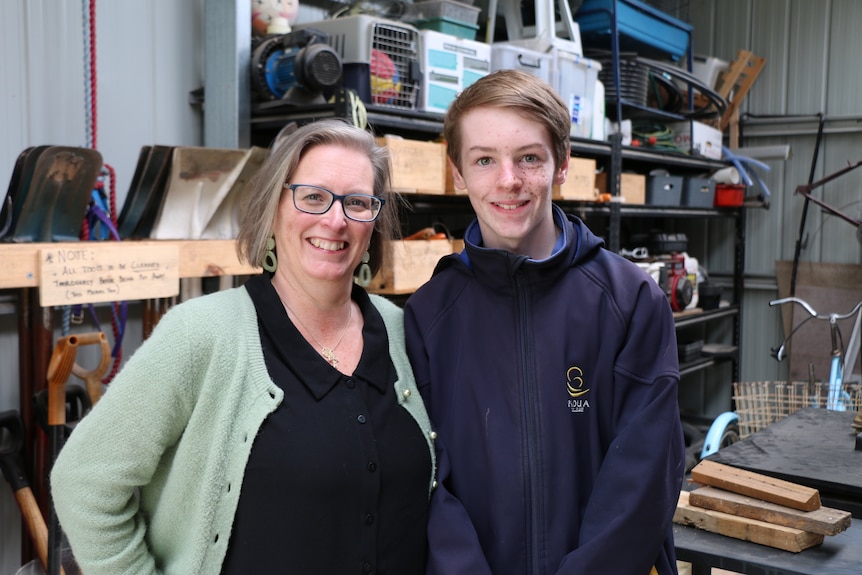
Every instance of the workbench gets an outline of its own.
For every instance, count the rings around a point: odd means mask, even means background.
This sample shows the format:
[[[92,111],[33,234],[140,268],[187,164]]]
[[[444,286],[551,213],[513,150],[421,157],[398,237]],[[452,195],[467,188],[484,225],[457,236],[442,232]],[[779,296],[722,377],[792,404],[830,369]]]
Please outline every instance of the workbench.
[[[786,417],[738,442],[724,448],[707,458],[713,461],[801,484],[819,490],[823,506],[849,510],[855,518],[862,518],[862,451],[855,450],[856,435],[851,425],[856,412],[830,410],[808,407]],[[856,574],[862,574],[862,563]]]
[[[715,567],[739,573],[751,575],[858,575],[862,572],[862,519],[852,519],[851,528],[837,535],[826,536],[822,544],[797,553],[790,552],[713,533],[693,527],[674,524],[674,534],[677,559],[692,563],[692,575],[710,575],[711,568]]]
[[[850,528],[838,535],[825,537],[824,543],[797,553],[790,552],[713,533],[693,527],[674,524],[675,545],[678,559],[692,563],[692,575],[709,575],[712,566],[744,574],[767,575],[862,575],[862,456],[862,451],[855,451],[855,434],[851,426],[855,413],[812,408],[805,408],[707,457],[712,461],[767,475],[818,489],[824,506],[851,511],[853,517]]]

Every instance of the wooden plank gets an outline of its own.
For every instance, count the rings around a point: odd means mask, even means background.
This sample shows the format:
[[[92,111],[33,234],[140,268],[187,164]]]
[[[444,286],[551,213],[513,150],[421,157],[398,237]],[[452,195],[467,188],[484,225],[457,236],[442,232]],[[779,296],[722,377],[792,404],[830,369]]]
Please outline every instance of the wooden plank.
[[[674,523],[693,526],[706,531],[795,553],[823,543],[824,535],[737,516],[692,506],[689,501],[689,492],[681,491],[677,508],[673,519]]]
[[[120,243],[127,246],[174,245],[179,248],[179,278],[239,275],[251,275],[259,273],[261,268],[240,263],[236,254],[234,240],[166,240],[162,241],[148,240],[137,241],[129,240]],[[114,242],[59,242],[55,243],[36,243],[4,244],[0,245],[0,259],[3,263],[3,270],[0,274],[0,289],[38,287],[40,283],[39,260],[39,251],[47,248],[54,249],[66,247],[77,248],[86,245],[98,251],[100,245],[116,244]]]
[[[851,512],[822,506],[818,510],[802,511],[753,498],[717,488],[706,486],[692,491],[689,498],[690,504],[694,506],[766,522],[777,525],[799,529],[809,532],[832,536],[849,528],[851,524]]]
[[[708,460],[704,460],[692,469],[691,475],[693,481],[702,485],[707,485],[796,509],[807,511],[812,511],[821,507],[820,496],[818,490],[805,486]]]

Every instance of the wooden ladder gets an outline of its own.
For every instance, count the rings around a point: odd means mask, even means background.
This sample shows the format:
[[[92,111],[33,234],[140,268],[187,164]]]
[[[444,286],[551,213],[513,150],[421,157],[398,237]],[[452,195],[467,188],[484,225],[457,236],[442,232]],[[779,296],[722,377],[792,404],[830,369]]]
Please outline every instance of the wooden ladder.
[[[750,51],[738,50],[736,58],[729,66],[727,70],[720,75],[716,92],[728,102],[728,106],[720,121],[720,129],[723,131],[727,129],[733,119],[738,117],[739,108],[744,98],[749,91],[766,63],[766,59],[755,55]]]

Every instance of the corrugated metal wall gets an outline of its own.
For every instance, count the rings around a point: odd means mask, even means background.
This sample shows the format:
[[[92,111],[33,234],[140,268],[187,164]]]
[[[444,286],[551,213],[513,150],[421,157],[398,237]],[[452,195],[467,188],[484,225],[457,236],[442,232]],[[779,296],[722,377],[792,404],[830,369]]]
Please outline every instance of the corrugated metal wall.
[[[783,333],[778,312],[767,303],[777,296],[775,260],[793,261],[805,198],[794,193],[797,186],[809,183],[817,140],[817,129],[822,115],[825,135],[819,147],[812,182],[862,159],[862,76],[857,56],[862,48],[862,4],[856,0],[692,0],[689,8],[696,52],[732,61],[738,49],[746,49],[768,60],[744,104],[741,128],[743,147],[789,144],[792,153],[790,159],[765,161],[772,168],[764,176],[772,197],[769,210],[749,210],[747,215],[744,311],[742,325],[743,348],[741,370],[741,381],[786,379],[788,367],[769,357],[770,348],[780,343]],[[853,226],[810,205],[804,228],[806,241],[800,261],[860,264],[860,248]],[[815,195],[852,217],[860,218],[862,199],[862,167],[815,190]]]
[[[820,113],[825,115],[826,134],[819,151],[815,180],[862,158],[862,106],[859,102],[862,84],[858,54],[862,53],[862,2],[849,0],[693,0],[679,3],[695,28],[694,52],[732,61],[738,49],[748,49],[768,60],[743,107],[743,146],[791,145],[792,157],[785,161],[767,160],[771,170],[763,175],[772,194],[769,210],[750,210],[747,215],[746,288],[744,304],[741,379],[745,381],[783,379],[787,368],[769,357],[769,349],[783,337],[779,317],[766,303],[776,296],[775,260],[792,260],[803,202],[793,193],[796,186],[808,182]],[[202,145],[202,111],[189,103],[189,93],[203,85],[204,0],[153,0],[149,2],[100,0],[97,4],[98,148],[117,172],[119,202],[125,197],[140,147],[148,144]],[[85,1],[49,0],[11,0],[0,3],[0,82],[0,182],[8,182],[16,156],[26,147],[41,144],[86,145],[83,13]],[[851,226],[811,209],[806,227],[810,235],[802,260],[860,264],[860,249]],[[18,407],[17,328],[9,298],[0,302],[0,410]],[[0,573],[13,573],[19,566],[20,539],[18,511],[8,489],[0,490]],[[820,196],[857,218],[862,197],[862,168],[819,189]],[[723,225],[710,227],[710,243],[733,241]],[[716,256],[709,263],[720,271],[732,270],[732,261]]]

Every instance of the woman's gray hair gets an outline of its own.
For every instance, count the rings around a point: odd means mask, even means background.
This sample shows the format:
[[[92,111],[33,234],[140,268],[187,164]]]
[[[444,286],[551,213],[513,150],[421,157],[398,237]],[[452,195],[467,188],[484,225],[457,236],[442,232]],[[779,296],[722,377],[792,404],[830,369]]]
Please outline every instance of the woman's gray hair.
[[[398,209],[394,195],[390,190],[391,168],[391,158],[389,148],[378,146],[373,134],[339,119],[326,119],[313,122],[300,127],[279,141],[274,142],[265,161],[245,188],[240,218],[240,227],[236,248],[240,260],[259,267],[263,261],[267,240],[273,235],[279,202],[283,193],[289,193],[283,184],[290,181],[301,159],[308,150],[319,145],[339,145],[366,155],[371,163],[374,175],[373,193],[386,201],[375,223],[369,250],[370,258],[369,264],[373,275],[381,268],[388,254],[388,242],[398,234]]]

